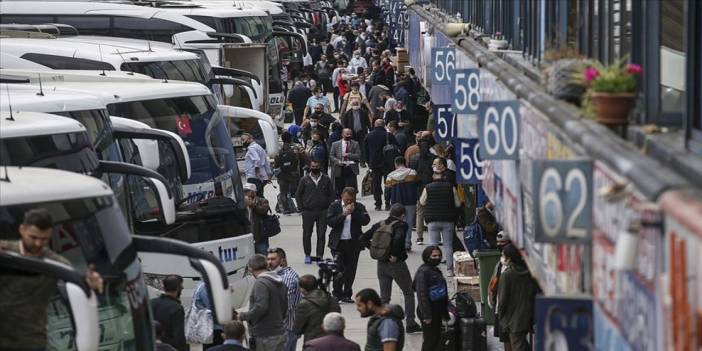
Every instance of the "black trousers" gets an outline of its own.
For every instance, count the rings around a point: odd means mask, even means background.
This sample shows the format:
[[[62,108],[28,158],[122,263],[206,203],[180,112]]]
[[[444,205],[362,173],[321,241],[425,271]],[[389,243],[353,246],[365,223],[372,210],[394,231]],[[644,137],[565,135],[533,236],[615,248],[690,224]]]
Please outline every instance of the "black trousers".
[[[361,248],[360,242],[357,240],[340,240],[335,251],[338,255],[339,264],[343,265],[343,273],[340,278],[335,280],[333,283],[333,295],[339,298],[353,298],[353,293],[352,286],[354,282]]]
[[[335,186],[336,196],[340,197],[342,190],[346,187],[352,187],[358,190],[357,183],[357,176],[350,167],[341,167],[341,174],[339,177],[335,177]]]
[[[373,174],[372,183],[373,194],[375,202],[375,207],[381,207],[383,203],[383,172],[384,172],[383,168],[372,168],[371,170]],[[386,204],[389,203],[389,196],[386,196]]]
[[[316,256],[323,257],[324,253],[325,238],[326,232],[326,218],[327,212],[326,210],[314,211],[308,211],[306,210],[302,212],[303,230],[303,249],[306,256],[311,256],[311,239],[313,230],[316,224],[316,232],[317,236],[316,245]]]
[[[297,108],[293,109],[293,113],[295,122],[298,126],[301,125],[303,119],[304,113],[305,108],[304,107],[300,109]]]
[[[443,315],[442,308],[445,313],[446,307],[445,303],[431,303],[431,314],[430,318],[421,315],[419,308],[417,312],[420,319],[420,322],[422,326],[423,337],[423,341],[421,349],[423,351],[430,351],[443,350],[442,347],[441,332]],[[426,319],[431,319],[431,323],[427,325],[422,321]]]
[[[358,142],[361,150],[361,162],[366,164],[367,160],[367,153],[365,139],[366,141],[367,131],[365,130],[361,130],[359,131],[355,131],[354,133],[354,137],[353,139]]]
[[[264,189],[265,183],[259,179],[257,178],[247,178],[247,182],[256,185],[257,189],[257,196],[260,197],[264,197]]]
[[[341,107],[340,100],[340,93],[338,87],[333,87],[333,94],[335,106],[335,111],[340,111],[340,105]]]

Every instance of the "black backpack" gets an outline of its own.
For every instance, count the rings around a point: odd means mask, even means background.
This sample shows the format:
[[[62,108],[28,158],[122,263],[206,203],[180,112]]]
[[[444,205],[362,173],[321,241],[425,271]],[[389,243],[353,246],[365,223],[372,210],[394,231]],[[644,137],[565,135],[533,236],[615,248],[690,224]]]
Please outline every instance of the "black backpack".
[[[281,173],[288,174],[295,174],[299,169],[299,159],[298,155],[293,148],[288,146],[284,146],[281,150],[278,156],[277,161],[277,165],[280,169]]]
[[[475,301],[469,293],[460,292],[455,294],[453,298],[457,313],[459,318],[474,318],[478,316],[478,313]]]

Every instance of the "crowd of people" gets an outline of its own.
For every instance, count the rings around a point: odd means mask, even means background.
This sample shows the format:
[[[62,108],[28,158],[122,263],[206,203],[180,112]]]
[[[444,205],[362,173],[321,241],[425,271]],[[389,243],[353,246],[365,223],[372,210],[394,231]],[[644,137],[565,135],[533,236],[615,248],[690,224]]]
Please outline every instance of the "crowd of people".
[[[452,146],[435,142],[432,132],[431,101],[412,67],[397,67],[391,58],[395,47],[388,26],[377,17],[345,13],[330,24],[328,37],[311,36],[312,64],[293,74],[288,97],[294,122],[281,136],[281,150],[271,165],[265,150],[249,133],[240,138],[246,148],[244,194],[256,253],[248,262],[247,269],[255,279],[247,312],[233,313],[234,321],[223,325],[215,324],[205,349],[213,351],[294,351],[300,338],[306,351],[360,351],[360,346],[344,337],[345,322],[339,303],[354,304],[361,317],[369,317],[365,351],[402,351],[406,333],[423,333],[422,351],[443,350],[442,325],[448,318],[449,293],[446,278],[454,275],[453,252],[463,244],[455,238],[457,228],[465,227],[463,209],[471,201],[457,184]],[[530,350],[527,334],[531,332],[533,300],[538,290],[519,252],[502,233],[494,240],[503,253],[490,285],[490,304],[497,313],[496,334],[509,350]],[[274,180],[278,182],[277,212],[302,215],[304,264],[311,264],[316,257],[333,256],[339,272],[328,287],[314,275],[300,275],[289,265],[283,248],[271,248],[263,220],[272,211],[263,189]],[[188,350],[186,311],[180,302],[184,279],[174,274],[162,279],[163,294],[151,300],[158,350]],[[36,246],[36,255],[47,256],[51,251],[29,238],[38,234],[50,235],[51,221],[46,212],[28,214],[20,228],[21,244],[0,243],[1,248],[20,252]],[[360,253],[367,248],[376,261],[379,293],[372,289],[353,290]],[[357,199],[359,188],[372,192],[375,211],[387,211],[387,218],[371,226],[368,210]],[[214,310],[203,282],[194,291],[192,308]],[[423,263],[413,275],[405,261],[416,245],[422,245],[427,244],[421,253]],[[404,307],[390,303],[393,281],[402,289]],[[90,269],[86,277],[92,288],[101,289],[100,277]],[[357,180],[365,167],[367,175],[360,188]],[[438,267],[445,262],[446,273]]]

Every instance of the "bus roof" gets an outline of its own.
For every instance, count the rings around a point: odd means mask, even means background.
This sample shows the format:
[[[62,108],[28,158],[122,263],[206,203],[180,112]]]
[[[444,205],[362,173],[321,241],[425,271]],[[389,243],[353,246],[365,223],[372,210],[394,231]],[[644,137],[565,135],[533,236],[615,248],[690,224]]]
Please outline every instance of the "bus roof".
[[[59,56],[105,62],[118,70],[124,62],[147,62],[193,60],[199,59],[196,54],[183,51],[156,46],[149,47],[148,42],[144,41],[143,45],[120,42],[114,39],[112,41],[100,40],[89,37],[78,36],[52,39],[3,38],[0,42],[0,51],[6,55],[13,55],[21,58],[27,54]],[[13,67],[4,64],[3,67]],[[52,59],[47,56],[47,60]]]
[[[51,1],[47,2],[41,1],[2,1],[0,4],[0,12],[3,16],[14,15],[46,15],[50,16],[55,15],[109,15],[126,17],[145,18],[156,18],[178,23],[194,30],[209,32],[214,31],[214,29],[198,21],[189,18],[179,13],[157,8],[127,4],[84,1],[59,1],[55,2]]]
[[[37,75],[41,74],[42,85],[44,90],[52,90],[68,92],[81,92],[93,94],[104,99],[107,104],[118,102],[136,101],[187,96],[211,95],[210,90],[202,84],[191,82],[158,80],[144,75],[123,72],[107,71],[52,70],[48,71],[38,70],[16,70],[0,69],[0,73],[16,76],[27,76],[31,83],[38,85],[39,79]],[[25,84],[14,84],[20,86]]]
[[[11,112],[4,109],[0,111],[0,139],[10,138],[60,134],[80,132],[86,132],[86,128],[79,122],[73,119],[52,114],[37,112]]]
[[[0,167],[0,205],[5,206],[76,199],[103,196],[112,196],[113,192],[108,186],[97,178],[66,171],[44,168],[7,166],[9,167]]]
[[[63,112],[106,109],[106,101],[102,98],[90,93],[82,92],[47,89],[34,84],[1,84],[0,87],[2,99],[0,97],[0,109],[5,110],[9,110],[8,102],[12,106],[13,112],[23,112],[27,111],[56,113]],[[10,98],[6,97],[9,91]]]

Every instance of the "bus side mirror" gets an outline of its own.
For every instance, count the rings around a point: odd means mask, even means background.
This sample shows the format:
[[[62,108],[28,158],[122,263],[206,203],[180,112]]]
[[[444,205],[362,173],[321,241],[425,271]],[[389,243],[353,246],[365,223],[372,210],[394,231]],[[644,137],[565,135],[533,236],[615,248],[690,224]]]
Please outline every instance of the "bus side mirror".
[[[144,177],[144,179],[154,193],[156,201],[158,202],[158,208],[160,209],[159,220],[163,223],[167,225],[175,223],[176,217],[176,207],[175,200],[170,191],[169,193],[168,187],[165,183],[158,179]]]
[[[136,147],[138,152],[141,159],[141,165],[145,167],[154,171],[158,171],[160,164],[158,144],[157,140],[139,139],[131,139]]]

